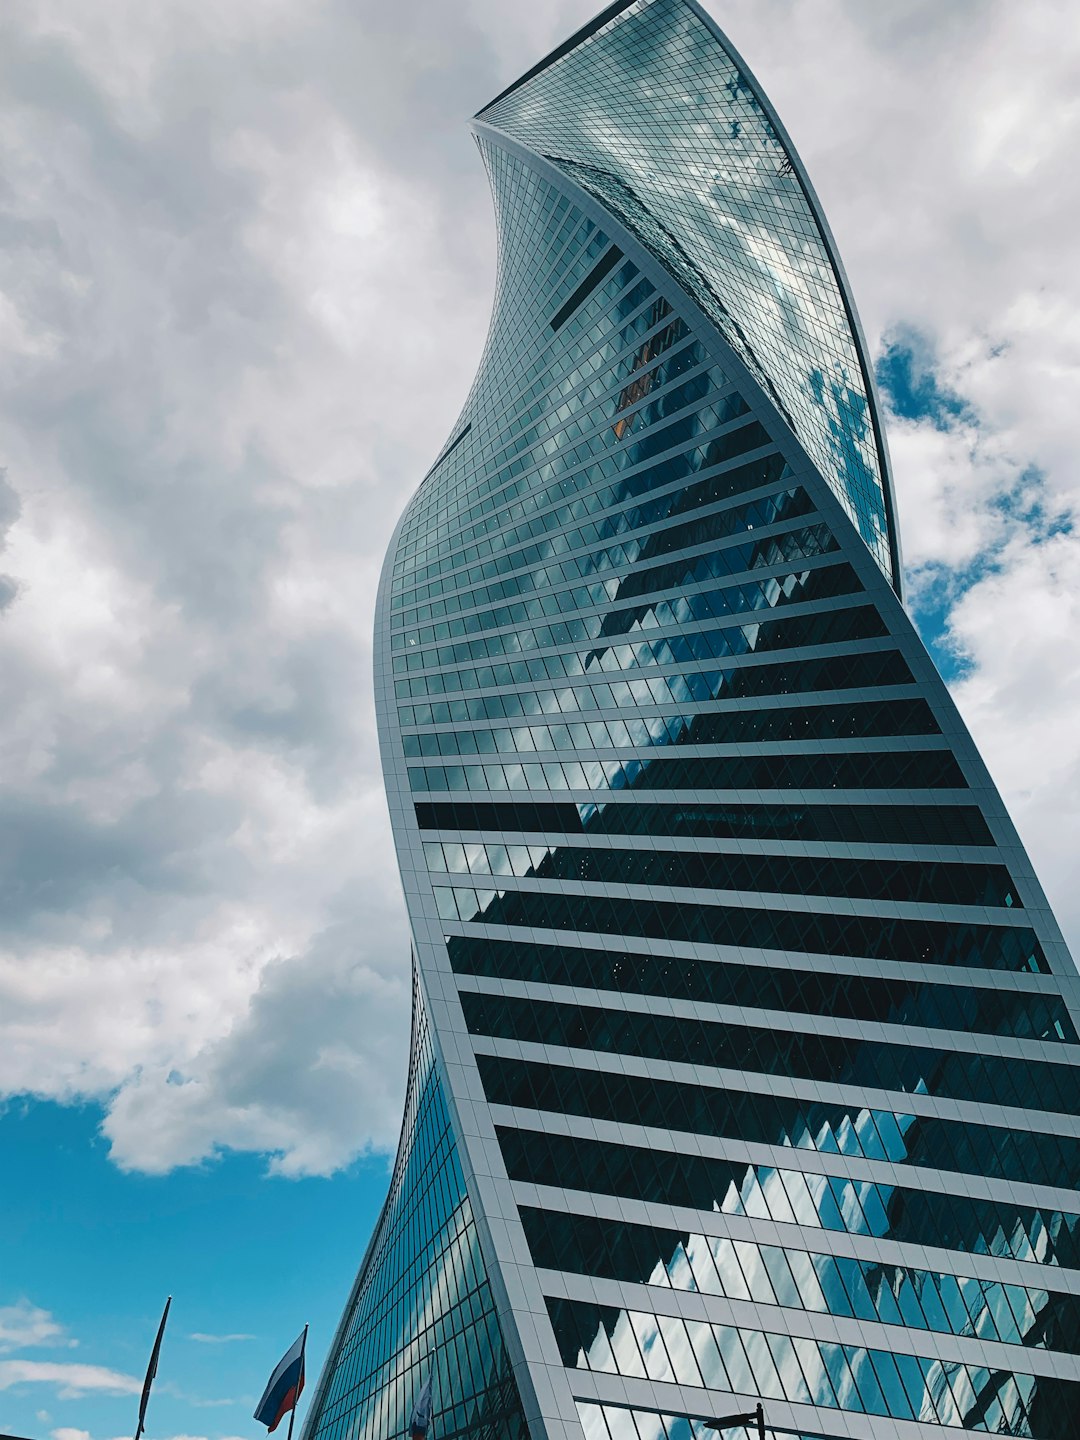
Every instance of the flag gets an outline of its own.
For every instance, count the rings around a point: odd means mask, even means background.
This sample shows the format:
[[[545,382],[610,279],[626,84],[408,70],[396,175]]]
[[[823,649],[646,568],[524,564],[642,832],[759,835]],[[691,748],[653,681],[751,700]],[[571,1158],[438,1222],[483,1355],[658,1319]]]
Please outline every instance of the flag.
[[[157,1373],[161,1345],[171,1302],[171,1295],[166,1302],[157,1333],[142,1388],[137,1428],[134,1440],[139,1440],[145,1429],[145,1417],[152,1383]]]
[[[432,1381],[430,1376],[423,1386],[415,1404],[410,1421],[409,1430],[411,1440],[423,1440],[426,1436],[430,1425],[432,1413]]]
[[[294,1409],[303,1390],[305,1377],[305,1355],[307,1326],[280,1361],[272,1374],[254,1414],[254,1419],[268,1427],[268,1432],[272,1432],[287,1413]]]

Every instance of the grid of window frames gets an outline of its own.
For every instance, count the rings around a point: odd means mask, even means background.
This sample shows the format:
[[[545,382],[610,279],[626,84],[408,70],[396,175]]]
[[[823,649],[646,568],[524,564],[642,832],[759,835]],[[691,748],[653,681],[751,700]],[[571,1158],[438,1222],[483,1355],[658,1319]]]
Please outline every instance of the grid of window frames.
[[[797,1248],[734,1239],[720,1235],[677,1231],[522,1205],[519,1211],[534,1263],[546,1269],[813,1312],[959,1336],[976,1336],[1001,1343],[1080,1354],[1080,1296],[1069,1293]]]
[[[992,1056],[973,1051],[887,1043],[867,1037],[855,1038],[824,1032],[808,1035],[801,1029],[740,1025],[727,1020],[704,1020],[685,1013],[658,1015],[649,1011],[571,1004],[479,992],[463,992],[461,998],[466,1021],[471,1034],[513,1039],[523,1043],[663,1060],[698,1067],[737,1069],[749,1074],[781,1076],[830,1084],[934,1096],[1048,1112],[1031,1118],[1032,1123],[1055,1124],[1052,1113],[1080,1115],[1080,1089],[1076,1085],[1076,1067],[1066,1064]]]
[[[749,83],[701,19],[677,0],[627,6],[609,25],[481,113],[480,117],[558,163],[625,223],[692,294],[775,401],[837,493],[887,575],[891,572],[881,471],[858,350],[826,241],[782,142]],[[614,144],[612,116],[634,116],[632,123],[618,125]]]
[[[580,1116],[632,1126],[851,1156],[1071,1190],[1080,1187],[1080,1138],[1072,1134],[1022,1130],[852,1103],[828,1102],[749,1088],[768,1083],[750,1074],[741,1077],[746,1089],[678,1080],[667,1080],[605,1068],[548,1064],[478,1051],[477,1060],[488,1103],[535,1111]]]
[[[1037,933],[1040,909],[982,811],[984,792],[957,759],[909,635],[879,602],[884,583],[852,550],[864,542],[891,575],[881,475],[857,347],[820,229],[760,103],[698,17],[678,0],[638,0],[483,117],[526,140],[553,124],[547,157],[617,217],[607,224],[486,132],[480,136],[500,224],[500,267],[488,348],[461,417],[404,516],[378,621],[388,652],[387,738],[414,794],[405,815],[444,933],[506,1169],[516,1186],[551,1186],[553,1205],[523,1198],[522,1220],[536,1263],[565,1277],[548,1307],[566,1366],[1048,1440],[1077,1390],[1039,1375],[937,1359],[930,1333],[970,1347],[991,1339],[1025,1355],[1076,1354],[1074,1302],[1064,1271],[1078,1268],[1080,1220],[1059,1198],[1080,1176],[1069,1057],[1078,1037]],[[412,1218],[388,1249],[388,1218],[369,1266],[386,1272],[385,1295],[362,1287],[332,1377],[336,1424],[401,1431],[419,1353],[397,1306],[409,1289],[440,1313],[436,1339],[465,1368],[458,1341],[484,1358],[465,1378],[440,1369],[436,1397],[462,1389],[461,1405],[434,1420],[436,1434],[519,1435],[520,1412],[493,1317],[440,1086],[427,1071],[429,1129],[406,1117],[409,1186],[445,1175],[446,1199],[430,1222]],[[662,1289],[668,1312],[684,1293],[774,1306],[776,1327],[722,1325],[563,1298],[611,1278]],[[571,1191],[799,1226],[780,1242],[720,1242],[711,1227],[661,1220],[615,1226],[565,1201]],[[739,382],[677,297],[638,269],[620,222],[691,292],[758,381]],[[688,1421],[582,1404],[589,1440],[690,1440]],[[830,524],[780,451],[784,422],[792,426],[856,525]],[[923,1338],[892,1351],[835,1343],[818,1317],[902,1327]],[[684,122],[687,76],[707,97],[705,132],[680,138],[688,169],[644,175]],[[716,204],[736,206],[725,234],[689,198],[720,147],[730,173],[711,176]],[[772,332],[745,245],[778,268],[768,286],[797,308]],[[891,1242],[890,1262],[858,1263],[828,1249],[830,1231]],[[465,1292],[424,1290],[441,1263],[466,1274]],[[645,1129],[639,1145],[595,1137],[592,1121]],[[1060,1282],[996,1278],[995,1267],[1020,1261]],[[977,1279],[939,1262],[942,1250],[980,1257]],[[746,1011],[735,1024],[691,1012],[699,1000]],[[747,1144],[784,1149],[783,1169],[744,1158]],[[611,122],[645,85],[658,87],[647,111]],[[396,1177],[387,1214],[414,1212]],[[588,125],[600,113],[619,144],[605,147]],[[858,1101],[820,1099],[821,1083],[846,1087]],[[729,1160],[679,1142],[703,1136]],[[799,1340],[782,1333],[795,1309],[803,1316]],[[596,62],[596,91],[577,88]],[[735,309],[715,303],[722,278]]]
[[[701,367],[696,389],[682,383],[700,356],[632,268],[612,262],[587,297],[594,331],[626,319],[630,300],[653,324],[634,327],[591,368],[579,339],[571,396],[596,411],[579,414],[581,448],[553,449],[575,417],[572,403],[544,413],[544,371],[533,376],[530,413],[478,458],[465,439],[458,468],[470,467],[451,505],[463,523],[411,528],[395,570],[394,685],[414,792],[479,791],[477,802],[416,802],[418,824],[480,831],[478,840],[443,835],[423,847],[429,875],[541,881],[541,891],[435,884],[445,924],[483,920],[493,964],[501,952],[490,926],[634,935],[979,968],[1044,971],[1041,946],[1022,921],[1023,899],[975,806],[956,804],[968,783],[918,692],[874,605],[856,602],[863,588],[792,486],[771,446],[736,410],[688,421],[728,379]],[[486,995],[462,996],[472,1033],[600,1052],[607,1051],[1031,1109],[1073,1110],[1071,1075],[1046,1061],[1028,1068],[1024,1088],[1008,1060],[957,1051],[716,1025]],[[952,1160],[966,1173],[1022,1173],[1015,1135],[921,1115],[790,1103],[781,1117],[751,1091],[736,1100],[734,1133],[919,1164],[963,1136]],[[969,1029],[976,1005],[988,1032],[1058,1040],[1076,1037],[1064,1007],[1039,996],[922,985],[921,1008]],[[625,887],[822,897],[900,905],[967,906],[963,920],[929,921],[900,913],[849,915],[668,902],[657,898],[608,902],[605,890]],[[661,848],[663,835],[734,839],[749,834],[936,848],[896,854],[754,854]],[[798,791],[798,803],[671,806],[664,793]],[[986,1254],[1032,1254],[1043,1232],[1017,1210],[993,1232]],[[832,1007],[886,998],[869,977],[841,976],[830,986]],[[1042,1181],[1056,1184],[1071,1162],[1067,1145],[1042,1136]],[[629,405],[618,386],[636,375],[625,351],[644,337],[650,360]],[[652,838],[646,850],[590,845],[589,835],[628,833]],[[552,793],[610,791],[621,803],[559,802]],[[488,839],[490,830],[534,830],[544,844]],[[888,1210],[881,1187],[862,1186],[860,1208]],[[490,1099],[506,1099],[492,1078],[502,1059],[481,1057]],[[537,794],[531,808],[493,799],[506,790]],[[979,1249],[976,1224],[958,1228],[957,1248]],[[581,226],[592,265],[610,251]],[[908,1009],[896,1024],[924,1021],[906,980]],[[1011,914],[1007,924],[973,920],[969,909]],[[582,835],[578,843],[551,844],[551,832]],[[621,1118],[642,1120],[636,1102],[619,1108]],[[830,801],[806,806],[801,795],[817,790]],[[655,424],[666,452],[644,434]],[[752,439],[763,458],[742,459]],[[480,942],[451,934],[451,948]],[[859,804],[867,789],[886,804]]]
[[[415,812],[420,830],[535,832],[541,838],[552,832],[558,833],[682,837],[705,839],[763,839],[821,843],[992,847],[993,837],[980,810],[974,806],[894,804],[890,805],[794,803],[784,804],[710,803],[698,800],[677,804],[627,804],[612,796],[611,802],[555,803],[454,801],[416,804]]]
[[[508,1173],[512,1180],[592,1194],[608,1195],[652,1205],[674,1206],[808,1228],[889,1239],[921,1248],[928,1246],[1073,1270],[1080,1269],[1080,1213],[952,1192],[700,1155],[682,1150],[677,1157],[663,1150],[544,1131],[499,1126],[497,1132]]]
[[[548,1308],[565,1364],[582,1369],[715,1391],[726,1391],[820,1407],[1024,1437],[1068,1440],[1074,1418],[1080,1411],[1080,1381],[983,1368],[978,1365],[709,1322],[636,1310],[616,1309],[573,1300],[548,1299]]]
[[[1039,942],[1029,927],[897,918],[892,915],[866,915],[699,903],[683,900],[639,899],[610,893],[579,893],[564,881],[559,889],[482,889],[464,885],[433,887],[440,917],[447,922],[476,922],[531,930],[564,930],[590,935],[631,936],[685,943],[855,957],[867,956],[898,964],[917,964],[1041,972],[1048,968]]]
[[[602,719],[568,724],[552,723],[521,726],[474,727],[404,734],[402,747],[407,758],[506,753],[516,755],[562,751],[595,751],[673,746],[759,743],[765,741],[811,741],[937,734],[936,724],[924,701],[901,698],[888,702],[860,701],[837,705],[771,707],[767,709],[711,710],[688,715],[679,713],[623,719]]]
[[[1004,989],[1000,986],[951,985],[908,978],[890,978],[718,961],[703,962],[692,957],[536,944],[453,935],[448,942],[451,963],[458,974],[587,990],[653,996],[741,1008],[895,1025],[1065,1042],[1072,1045],[1080,1043],[1072,1020],[1060,996],[1054,992]]]
[[[751,856],[729,851],[625,849],[584,843],[540,846],[480,844],[425,841],[425,861],[429,872],[491,877],[498,876],[703,889],[845,896],[850,898],[1011,908],[1020,906],[1017,889],[1003,865],[814,857],[758,854]]]
[[[434,1425],[439,1436],[482,1437],[486,1440],[528,1440],[528,1431],[498,1323],[443,1092],[431,1048],[428,1022],[418,991],[414,990],[413,1038],[406,1108],[398,1159],[385,1208],[343,1326],[324,1391],[318,1395],[308,1430],[312,1440],[365,1440],[405,1433],[409,1416],[428,1378],[432,1383]]]

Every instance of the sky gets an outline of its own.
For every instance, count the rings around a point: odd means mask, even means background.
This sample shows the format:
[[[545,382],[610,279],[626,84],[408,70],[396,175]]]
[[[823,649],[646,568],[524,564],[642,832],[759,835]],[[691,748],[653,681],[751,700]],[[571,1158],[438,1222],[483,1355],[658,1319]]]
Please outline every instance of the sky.
[[[0,9],[0,1090],[0,1430],[44,1440],[110,1440],[133,1433],[142,1373],[165,1295],[175,1296],[147,1433],[154,1440],[255,1436],[251,1412],[271,1368],[307,1320],[317,1369],[379,1208],[398,1127],[408,1045],[408,940],[379,774],[371,695],[371,626],[377,571],[398,514],[448,434],[472,378],[487,326],[496,251],[489,195],[466,118],[594,12],[593,0],[155,0],[8,0]],[[1038,0],[711,0],[710,7],[767,90],[808,167],[841,250],[887,400],[909,604],[1004,795],[1074,951],[1080,954],[1080,533],[1080,265],[1080,25],[1070,4]]]

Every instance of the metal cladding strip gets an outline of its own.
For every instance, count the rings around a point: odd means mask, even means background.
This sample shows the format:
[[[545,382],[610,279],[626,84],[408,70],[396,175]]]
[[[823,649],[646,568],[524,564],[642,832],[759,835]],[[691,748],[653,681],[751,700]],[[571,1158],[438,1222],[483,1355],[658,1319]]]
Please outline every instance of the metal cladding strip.
[[[415,949],[416,1004],[409,1095],[391,1192],[319,1382],[304,1440],[369,1440],[403,1432],[421,1386],[433,1379],[433,1434],[509,1440],[705,1440],[699,1418],[765,1407],[769,1424],[794,1434],[926,1440],[944,1425],[1044,1440],[1070,1440],[1080,1404],[1080,1149],[1073,1103],[1080,980],[998,792],[899,599],[899,547],[887,458],[865,345],[833,242],[797,156],[736,52],[692,0],[634,0],[609,8],[481,112],[473,127],[491,178],[499,235],[497,288],[486,349],[462,414],[396,528],[380,583],[374,637],[376,705],[387,794]],[[771,314],[758,281],[771,272],[801,294]]]

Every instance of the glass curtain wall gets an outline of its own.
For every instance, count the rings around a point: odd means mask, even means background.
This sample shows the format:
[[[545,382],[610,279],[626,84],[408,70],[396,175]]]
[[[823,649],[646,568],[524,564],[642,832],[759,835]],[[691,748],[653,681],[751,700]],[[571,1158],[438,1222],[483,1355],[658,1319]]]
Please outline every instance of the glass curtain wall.
[[[901,603],[896,510],[872,376],[846,280],[809,180],[761,90],[724,37],[692,0],[633,0],[607,10],[479,113],[473,128],[492,183],[500,245],[493,318],[481,365],[460,418],[405,511],[387,556],[376,621],[376,696],[387,791],[416,952],[419,1001],[409,1105],[392,1195],[315,1399],[308,1439],[401,1435],[422,1376],[435,1374],[435,1433],[613,1440],[704,1440],[703,1419],[763,1404],[781,1433],[851,1440],[929,1440],[944,1429],[1048,1440],[1080,1435],[1080,1077],[1078,976],[1002,801]]]

